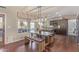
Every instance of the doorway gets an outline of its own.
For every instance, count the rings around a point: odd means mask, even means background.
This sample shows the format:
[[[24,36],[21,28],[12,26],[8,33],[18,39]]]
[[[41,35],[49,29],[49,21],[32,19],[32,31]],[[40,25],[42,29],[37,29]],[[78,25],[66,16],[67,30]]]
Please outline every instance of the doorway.
[[[5,33],[5,15],[4,14],[0,14],[0,47],[3,47],[4,45]]]

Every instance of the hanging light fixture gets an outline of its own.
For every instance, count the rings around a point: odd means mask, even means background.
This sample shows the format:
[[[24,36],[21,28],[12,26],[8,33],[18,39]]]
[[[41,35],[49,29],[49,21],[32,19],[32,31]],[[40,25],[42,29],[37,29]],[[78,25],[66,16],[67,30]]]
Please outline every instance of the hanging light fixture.
[[[38,18],[40,22],[41,19],[41,6],[38,6]]]
[[[41,6],[36,7],[38,8],[38,20],[39,28],[41,28]]]

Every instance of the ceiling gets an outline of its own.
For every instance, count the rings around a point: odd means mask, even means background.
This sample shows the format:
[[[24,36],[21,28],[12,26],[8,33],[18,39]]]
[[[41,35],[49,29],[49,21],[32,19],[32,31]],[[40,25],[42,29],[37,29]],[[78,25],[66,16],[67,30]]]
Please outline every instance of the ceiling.
[[[34,18],[35,19],[39,17],[37,16],[40,16],[44,18],[46,17],[49,18],[59,17],[66,16],[70,16],[75,15],[79,13],[79,7],[77,6],[40,6],[42,7],[38,6],[13,6],[17,8],[18,16],[18,17],[25,18],[29,18],[33,19]],[[13,7],[12,5],[11,7]]]

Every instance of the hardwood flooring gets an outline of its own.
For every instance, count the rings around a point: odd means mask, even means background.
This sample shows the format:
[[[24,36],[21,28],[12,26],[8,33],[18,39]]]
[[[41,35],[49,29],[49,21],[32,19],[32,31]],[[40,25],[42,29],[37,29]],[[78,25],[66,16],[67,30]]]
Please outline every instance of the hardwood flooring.
[[[78,46],[76,42],[75,43],[75,39],[71,39],[70,37],[62,35],[54,35],[56,36],[52,37],[52,40],[54,37],[55,41],[55,42],[51,44],[47,47],[48,51],[46,52],[77,52],[78,50]],[[34,43],[33,51],[30,50],[30,44],[27,44],[27,46],[24,45],[24,40],[17,42],[6,45],[4,47],[0,48],[0,52],[35,52],[34,48],[35,50],[35,45]]]

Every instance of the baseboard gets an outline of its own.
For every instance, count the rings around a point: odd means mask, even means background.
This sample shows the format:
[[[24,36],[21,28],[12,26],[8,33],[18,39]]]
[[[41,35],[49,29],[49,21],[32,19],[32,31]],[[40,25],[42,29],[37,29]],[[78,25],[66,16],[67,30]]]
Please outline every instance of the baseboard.
[[[21,40],[19,41],[18,41],[11,43],[5,45],[5,47],[17,47],[23,45],[25,42],[25,40]]]

